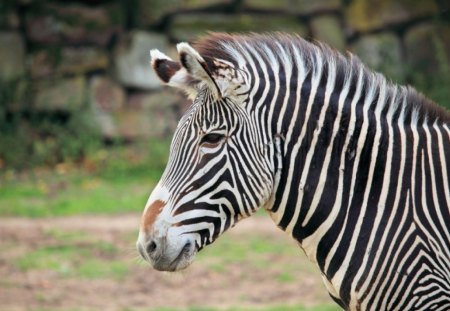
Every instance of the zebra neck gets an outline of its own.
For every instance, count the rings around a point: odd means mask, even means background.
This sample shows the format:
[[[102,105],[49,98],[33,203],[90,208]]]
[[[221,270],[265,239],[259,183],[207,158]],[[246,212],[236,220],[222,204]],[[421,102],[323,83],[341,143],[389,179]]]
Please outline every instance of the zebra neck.
[[[329,65],[319,69],[313,69],[303,78],[296,77],[294,73],[291,78],[281,77],[289,87],[284,88],[278,87],[278,93],[274,91],[274,99],[270,101],[273,106],[272,110],[268,109],[270,117],[268,122],[274,134],[279,140],[275,145],[280,151],[274,161],[276,168],[273,196],[266,207],[275,223],[300,243],[310,260],[318,263],[322,271],[325,265],[324,252],[328,253],[339,231],[336,227],[349,217],[349,211],[359,216],[363,209],[372,208],[376,210],[378,205],[386,206],[389,174],[393,171],[403,176],[411,176],[420,163],[412,163],[411,158],[422,147],[426,147],[444,150],[445,141],[450,135],[448,124],[429,119],[419,103],[409,102],[415,99],[410,90],[390,85],[381,75],[369,74],[361,68],[346,79]],[[440,144],[426,143],[418,141],[427,128],[440,133]],[[404,185],[402,192],[407,193],[407,187],[411,187],[411,177]],[[445,167],[450,164],[448,155]]]
[[[377,104],[377,120],[381,121],[381,113],[386,97],[386,84],[382,85],[382,91],[373,81],[369,79],[362,67],[354,66],[353,70],[358,70],[357,74],[340,73],[331,65],[324,62],[324,65],[315,67],[308,71],[304,68],[294,68],[288,71],[291,74],[274,80],[275,88],[272,99],[267,101],[269,108],[268,126],[274,135],[281,138],[281,150],[282,158],[273,161],[283,168],[276,173],[274,195],[267,208],[271,213],[273,219],[281,228],[291,234],[300,220],[306,217],[304,206],[311,204],[311,195],[320,196],[325,188],[334,178],[326,173],[332,167],[342,167],[342,163],[336,161],[340,157],[331,157],[333,153],[348,153],[352,157],[356,156],[355,137],[373,134],[367,130],[369,121],[374,119],[374,107],[370,106]],[[284,81],[285,85],[280,86],[280,81]]]

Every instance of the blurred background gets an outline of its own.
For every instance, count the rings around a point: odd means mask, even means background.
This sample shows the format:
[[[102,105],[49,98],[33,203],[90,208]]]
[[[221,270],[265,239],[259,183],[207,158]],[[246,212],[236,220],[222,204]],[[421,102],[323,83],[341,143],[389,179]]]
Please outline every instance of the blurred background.
[[[370,67],[381,72],[396,83],[410,84],[444,107],[450,108],[450,3],[446,0],[170,0],[73,0],[69,1],[19,0],[0,0],[0,310],[236,310],[336,310],[321,283],[319,273],[309,264],[299,249],[280,232],[263,213],[246,221],[200,254],[198,261],[184,274],[174,276],[155,272],[137,260],[134,244],[141,212],[148,196],[165,167],[171,136],[180,117],[189,105],[181,94],[162,87],[149,66],[149,50],[155,48],[174,56],[175,44],[181,41],[192,41],[210,31],[247,32],[283,31],[299,34],[309,40],[320,40],[343,52],[349,50],[356,54]]]

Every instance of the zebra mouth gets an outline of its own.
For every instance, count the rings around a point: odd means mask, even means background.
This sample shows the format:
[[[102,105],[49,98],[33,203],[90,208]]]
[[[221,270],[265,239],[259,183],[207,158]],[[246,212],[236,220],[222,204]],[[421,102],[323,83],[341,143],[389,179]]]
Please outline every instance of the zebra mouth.
[[[179,254],[171,264],[170,266],[174,266],[174,270],[172,271],[176,271],[184,269],[188,267],[192,262],[194,258],[196,253],[196,249],[194,243],[188,241],[183,247]]]
[[[162,271],[167,271],[172,272],[182,270],[186,268],[191,264],[195,257],[197,250],[194,243],[188,241],[183,247],[175,259],[173,259],[168,265],[166,260],[160,260],[153,263],[153,267],[157,270]]]

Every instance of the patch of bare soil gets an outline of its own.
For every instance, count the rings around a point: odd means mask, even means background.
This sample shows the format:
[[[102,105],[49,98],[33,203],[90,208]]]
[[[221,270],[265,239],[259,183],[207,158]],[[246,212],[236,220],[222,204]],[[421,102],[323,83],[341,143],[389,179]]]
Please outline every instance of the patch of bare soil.
[[[194,306],[225,308],[240,306],[253,307],[296,304],[311,305],[322,303],[331,303],[319,274],[307,261],[301,250],[295,255],[270,254],[270,265],[262,267],[252,260],[251,256],[240,262],[231,262],[225,267],[214,269],[203,261],[194,262],[187,270],[177,273],[162,273],[153,270],[149,265],[139,262],[134,246],[134,236],[137,231],[139,220],[137,215],[121,215],[119,216],[89,216],[62,218],[40,219],[10,218],[0,219],[0,310],[32,310],[36,309],[65,310],[71,309],[82,310],[136,310],[166,307],[183,309]],[[64,232],[76,231],[85,233],[84,241],[92,240],[113,244],[118,248],[117,254],[105,259],[103,254],[99,252],[100,259],[121,262],[127,267],[128,271],[125,276],[118,278],[113,277],[91,278],[73,276],[64,276],[51,269],[20,269],[16,263],[17,259],[43,247],[57,246],[64,242],[48,232]],[[243,221],[227,234],[237,239],[242,239],[249,234],[263,235],[279,241],[289,238],[275,226],[268,217],[253,217]],[[285,270],[286,266],[293,266],[294,261],[300,268]],[[66,243],[73,245],[73,240]]]

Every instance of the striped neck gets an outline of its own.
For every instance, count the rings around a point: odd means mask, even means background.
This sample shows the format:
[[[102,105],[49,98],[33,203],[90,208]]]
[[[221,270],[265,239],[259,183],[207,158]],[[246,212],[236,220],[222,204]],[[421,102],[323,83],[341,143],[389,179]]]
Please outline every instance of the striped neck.
[[[364,187],[381,188],[385,171],[391,169],[385,165],[371,165],[396,150],[394,146],[404,139],[410,146],[414,137],[410,132],[417,128],[436,127],[449,132],[450,114],[411,88],[396,86],[390,83],[381,75],[370,71],[352,54],[345,57],[324,45],[311,44],[300,38],[286,35],[267,36],[263,35],[239,36],[217,34],[208,37],[197,44],[197,48],[212,67],[211,59],[220,58],[234,64],[243,73],[250,88],[245,105],[252,115],[263,144],[269,144],[275,185],[272,198],[265,207],[270,210],[275,223],[305,246],[304,240],[314,233],[321,232],[317,228],[333,218],[340,208],[358,201],[359,207],[365,199]],[[309,255],[311,260],[316,261],[316,247]],[[391,148],[386,144],[387,140],[392,144]],[[402,139],[399,131],[406,134]],[[370,175],[375,169],[379,173]]]
[[[385,158],[389,150],[384,143],[394,127],[408,129],[425,126],[449,127],[450,115],[411,88],[396,86],[390,83],[381,75],[370,71],[354,56],[344,57],[326,46],[311,44],[298,37],[283,37],[272,40],[264,36],[226,39],[220,44],[225,52],[221,57],[236,64],[246,75],[251,87],[247,108],[251,110],[264,142],[272,146],[271,157],[274,171],[275,187],[272,198],[266,206],[276,224],[305,246],[304,239],[309,238],[308,243],[317,243],[309,236],[327,219],[336,206],[344,206],[353,200],[364,201],[364,197],[356,198],[361,195],[354,191],[356,182],[366,186],[370,182],[374,188],[383,183],[383,178],[357,181],[371,170],[369,160],[381,153]],[[336,193],[336,187],[340,193],[348,189],[350,196],[346,199],[341,197],[326,199],[326,193]],[[315,244],[308,255],[312,261],[316,261],[317,249]]]

